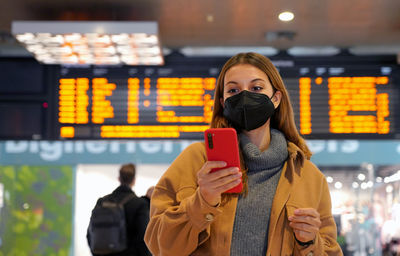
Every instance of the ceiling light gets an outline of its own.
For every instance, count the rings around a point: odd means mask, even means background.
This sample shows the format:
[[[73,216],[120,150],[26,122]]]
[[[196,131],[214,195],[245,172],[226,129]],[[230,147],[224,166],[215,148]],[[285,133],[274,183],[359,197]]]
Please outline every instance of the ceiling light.
[[[164,61],[158,35],[158,27],[156,22],[97,22],[75,21],[14,21],[12,24],[12,32],[15,36],[35,57],[40,62],[47,64],[72,64],[115,65],[119,64],[134,65],[163,65]]]
[[[290,21],[294,19],[294,14],[292,12],[286,11],[281,13],[280,13],[278,17],[279,17],[280,20],[286,22]]]
[[[321,46],[311,47],[302,47],[296,46],[288,49],[287,51],[290,55],[295,56],[322,56],[332,56],[340,53],[340,49],[336,47],[331,46],[327,46],[319,47]]]
[[[386,45],[372,46],[374,45],[368,46],[356,46],[349,48],[349,52],[352,54],[357,55],[396,55],[400,53],[400,45],[396,44],[398,45]]]
[[[210,56],[229,57],[233,56],[239,53],[248,52],[256,52],[263,55],[268,56],[272,56],[278,54],[278,50],[272,47],[254,47],[248,46],[250,47],[184,47],[179,51],[186,56]]]

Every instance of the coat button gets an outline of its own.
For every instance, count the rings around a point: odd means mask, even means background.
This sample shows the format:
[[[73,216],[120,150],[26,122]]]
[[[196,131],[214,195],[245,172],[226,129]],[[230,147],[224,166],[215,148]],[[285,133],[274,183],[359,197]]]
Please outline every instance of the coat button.
[[[308,253],[307,256],[313,256],[314,255],[312,251]]]
[[[210,222],[211,221],[214,219],[214,215],[210,213],[206,214],[205,217],[206,221]]]

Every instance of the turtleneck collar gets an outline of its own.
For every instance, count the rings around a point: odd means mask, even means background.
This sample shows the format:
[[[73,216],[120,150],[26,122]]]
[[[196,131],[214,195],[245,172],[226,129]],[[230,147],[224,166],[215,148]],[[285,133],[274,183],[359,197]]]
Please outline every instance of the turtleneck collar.
[[[288,151],[287,142],[285,136],[279,131],[275,129],[271,129],[271,138],[269,147],[265,150],[261,152],[257,146],[250,141],[250,138],[243,133],[239,134],[240,143],[243,155],[245,161],[249,172],[265,170],[275,168],[283,165],[284,161],[288,158]]]

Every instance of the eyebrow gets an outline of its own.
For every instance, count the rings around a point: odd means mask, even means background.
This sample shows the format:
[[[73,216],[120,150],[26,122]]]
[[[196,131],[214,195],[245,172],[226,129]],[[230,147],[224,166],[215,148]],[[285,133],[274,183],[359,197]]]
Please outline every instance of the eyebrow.
[[[251,84],[252,83],[259,81],[265,82],[265,80],[260,78],[256,78],[256,79],[251,80]],[[238,82],[234,81],[229,81],[225,84],[238,84]]]

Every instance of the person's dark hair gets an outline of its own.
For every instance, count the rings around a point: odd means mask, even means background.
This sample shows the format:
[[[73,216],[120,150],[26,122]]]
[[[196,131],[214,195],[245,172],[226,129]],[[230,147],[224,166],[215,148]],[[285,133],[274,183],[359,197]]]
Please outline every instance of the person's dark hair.
[[[128,185],[130,185],[133,181],[135,179],[136,171],[135,165],[131,163],[126,164],[122,165],[119,171],[119,177],[121,184]]]

